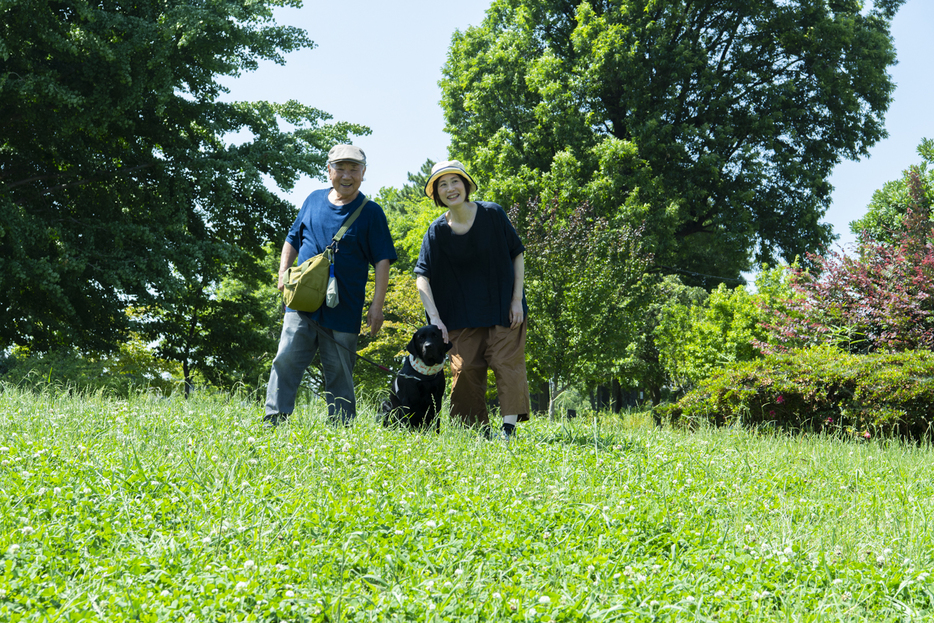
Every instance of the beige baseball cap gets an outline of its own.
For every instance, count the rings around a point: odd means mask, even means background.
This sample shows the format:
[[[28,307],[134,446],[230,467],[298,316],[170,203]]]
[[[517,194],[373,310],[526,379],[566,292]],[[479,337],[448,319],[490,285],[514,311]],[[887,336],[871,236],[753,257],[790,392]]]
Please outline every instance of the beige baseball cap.
[[[348,161],[355,162],[366,167],[366,157],[364,151],[358,147],[344,144],[332,147],[328,154],[328,163],[334,163]]]
[[[443,161],[436,164],[432,167],[431,173],[425,187],[425,192],[428,197],[434,199],[433,192],[433,186],[435,181],[440,177],[449,173],[455,173],[461,175],[467,182],[471,194],[476,192],[478,188],[476,183],[467,172],[463,164],[455,159],[451,161]]]

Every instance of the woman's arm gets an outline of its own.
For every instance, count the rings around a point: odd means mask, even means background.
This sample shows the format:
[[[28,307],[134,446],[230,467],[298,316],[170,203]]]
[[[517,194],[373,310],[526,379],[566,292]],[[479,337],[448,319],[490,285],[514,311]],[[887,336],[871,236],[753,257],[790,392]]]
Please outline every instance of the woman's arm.
[[[522,305],[524,285],[524,254],[520,252],[513,260],[513,265],[515,278],[510,308],[510,316],[511,328],[514,329],[520,326],[524,319],[524,310]]]
[[[428,316],[429,322],[439,328],[442,332],[444,340],[448,341],[448,333],[446,327],[440,318],[437,307],[434,301],[429,279],[423,275],[417,275],[416,284],[419,295]]]

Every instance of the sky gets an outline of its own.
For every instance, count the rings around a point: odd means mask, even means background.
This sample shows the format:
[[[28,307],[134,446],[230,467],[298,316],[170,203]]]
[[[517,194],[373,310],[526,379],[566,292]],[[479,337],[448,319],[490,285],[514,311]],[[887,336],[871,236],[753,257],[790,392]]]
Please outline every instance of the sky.
[[[284,8],[276,10],[276,23],[303,28],[317,47],[288,54],[284,66],[264,62],[257,71],[222,81],[230,90],[227,100],[260,100],[283,102],[293,99],[331,114],[335,120],[368,125],[373,134],[352,139],[367,153],[368,166],[362,191],[374,197],[382,187],[403,187],[409,172],[417,172],[426,160],[447,160],[448,135],[444,131],[439,82],[453,33],[481,23],[491,0],[462,0],[454,6],[421,0],[407,0],[402,3],[373,0],[340,3],[307,0],[301,9]],[[921,161],[916,149],[922,138],[934,138],[934,0],[907,0],[891,24],[899,64],[889,69],[897,89],[885,119],[889,137],[878,142],[861,161],[844,161],[836,167],[830,181],[833,186],[832,205],[823,220],[832,224],[840,246],[846,251],[855,241],[848,224],[864,215],[872,194],[887,182],[898,179],[906,168]],[[326,186],[323,181],[304,177],[291,192],[281,194],[298,206],[312,190]]]

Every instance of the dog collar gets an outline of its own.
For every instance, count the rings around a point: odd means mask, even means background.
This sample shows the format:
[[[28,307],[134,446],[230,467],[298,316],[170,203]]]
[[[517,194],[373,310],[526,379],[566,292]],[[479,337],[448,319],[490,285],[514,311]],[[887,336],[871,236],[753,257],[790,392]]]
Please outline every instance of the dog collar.
[[[431,366],[427,365],[410,353],[409,358],[410,363],[416,372],[428,376],[432,376],[442,371],[445,364],[445,362]]]

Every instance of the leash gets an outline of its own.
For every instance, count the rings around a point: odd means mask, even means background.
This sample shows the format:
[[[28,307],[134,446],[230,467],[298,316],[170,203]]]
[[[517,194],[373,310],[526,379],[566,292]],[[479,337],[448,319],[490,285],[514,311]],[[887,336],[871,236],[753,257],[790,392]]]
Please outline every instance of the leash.
[[[391,375],[397,375],[396,371],[395,371],[351,350],[339,342],[324,328],[319,325],[315,322],[306,318],[309,323],[315,330],[319,336],[323,336],[339,347],[354,354],[358,358]]]

